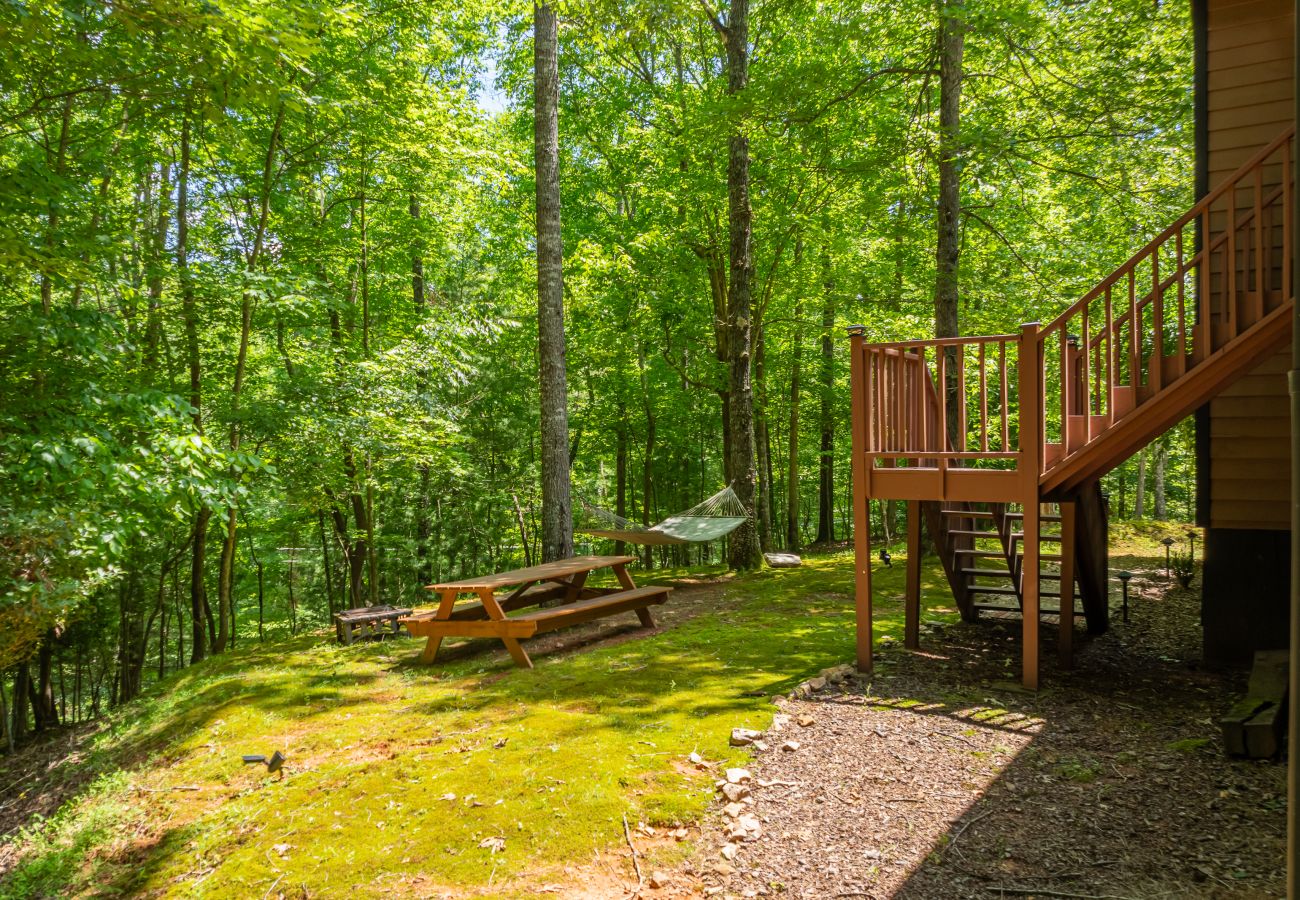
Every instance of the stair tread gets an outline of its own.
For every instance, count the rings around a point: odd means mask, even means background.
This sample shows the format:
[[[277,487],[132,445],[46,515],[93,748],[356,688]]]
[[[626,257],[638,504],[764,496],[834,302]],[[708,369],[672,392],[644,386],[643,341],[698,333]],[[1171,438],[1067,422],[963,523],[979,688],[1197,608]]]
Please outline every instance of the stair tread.
[[[1061,536],[1058,534],[1041,534],[1039,537],[1040,542],[1061,542]],[[1024,532],[1014,532],[1010,535],[1012,539],[1019,539],[1023,540],[1024,536]]]
[[[1040,521],[1045,522],[1061,522],[1061,517],[1057,514],[1039,514]],[[1023,512],[1009,512],[1006,514],[1008,518],[1021,519],[1023,518]]]
[[[992,512],[954,509],[949,509],[945,508],[940,511],[945,515],[961,518],[993,519]]]
[[[1000,552],[960,548],[953,551],[956,555],[963,555],[981,558],[1005,558],[1004,554]]]
[[[1012,587],[990,586],[971,585],[967,587],[968,593],[982,593],[1006,596],[1018,596],[1018,590]],[[1039,594],[1040,598],[1059,598],[1061,592],[1057,591],[1044,591],[1040,590]]]
[[[948,535],[966,536],[991,539],[999,539],[999,534],[995,531],[985,531],[969,530],[949,529]]]
[[[975,576],[983,576],[1007,578],[1011,578],[1011,572],[1007,569],[962,568],[961,573],[966,575]]]

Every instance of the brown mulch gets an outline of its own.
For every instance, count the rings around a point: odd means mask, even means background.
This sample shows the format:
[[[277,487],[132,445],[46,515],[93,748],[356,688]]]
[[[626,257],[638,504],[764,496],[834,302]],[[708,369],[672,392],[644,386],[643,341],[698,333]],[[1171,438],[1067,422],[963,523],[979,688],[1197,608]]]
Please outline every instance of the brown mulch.
[[[1121,622],[1117,597],[1110,632],[1093,640],[1077,635],[1075,669],[1058,670],[1051,630],[1045,625],[1043,688],[1035,695],[1018,689],[1019,623],[940,626],[928,629],[916,654],[896,646],[881,650],[875,678],[828,686],[807,699],[787,700],[755,763],[752,808],[763,827],[758,840],[734,842],[734,860],[723,859],[727,818],[718,810],[714,833],[691,868],[705,872],[706,893],[722,897],[893,898],[1069,897],[1080,898],[1264,898],[1284,896],[1285,765],[1227,759],[1221,751],[1217,722],[1244,684],[1244,673],[1208,672],[1200,666],[1199,590],[1169,589],[1161,571],[1129,558],[1114,561],[1136,571],[1129,625]],[[799,749],[781,749],[792,738]]]

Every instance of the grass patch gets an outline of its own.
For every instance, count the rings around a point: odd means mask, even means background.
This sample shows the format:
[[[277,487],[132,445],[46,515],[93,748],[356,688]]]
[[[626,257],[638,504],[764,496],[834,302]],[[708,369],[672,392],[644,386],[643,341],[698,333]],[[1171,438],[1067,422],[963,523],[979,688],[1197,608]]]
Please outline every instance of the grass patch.
[[[0,897],[85,893],[134,893],[237,898],[262,895],[274,884],[305,887],[312,896],[418,896],[449,888],[512,897],[511,881],[527,875],[530,882],[621,842],[621,816],[660,825],[692,822],[712,800],[712,777],[682,764],[691,751],[727,764],[746,757],[726,743],[732,726],[767,727],[775,709],[768,698],[853,655],[852,556],[809,558],[801,569],[765,571],[713,588],[717,607],[656,635],[536,659],[535,671],[517,670],[502,653],[462,656],[427,668],[413,664],[420,645],[414,639],[339,647],[324,633],[248,648],[183,671],[112,717],[83,762],[100,780],[52,819],[5,839],[0,854],[19,860],[0,882]],[[876,573],[877,636],[902,637],[902,565]],[[290,758],[282,781],[241,763],[240,755],[280,750]],[[923,571],[929,595],[942,603],[948,590],[931,558]],[[951,614],[930,609],[926,617],[945,621]]]

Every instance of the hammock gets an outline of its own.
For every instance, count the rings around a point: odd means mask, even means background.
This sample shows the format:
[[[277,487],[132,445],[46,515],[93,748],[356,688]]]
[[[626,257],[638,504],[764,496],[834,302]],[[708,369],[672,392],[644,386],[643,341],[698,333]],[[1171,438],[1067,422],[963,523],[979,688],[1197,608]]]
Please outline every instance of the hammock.
[[[695,506],[679,514],[671,516],[652,526],[644,526],[584,502],[582,507],[595,523],[592,527],[577,527],[578,532],[615,540],[646,545],[662,545],[712,541],[731,533],[749,518],[733,490],[727,487]]]

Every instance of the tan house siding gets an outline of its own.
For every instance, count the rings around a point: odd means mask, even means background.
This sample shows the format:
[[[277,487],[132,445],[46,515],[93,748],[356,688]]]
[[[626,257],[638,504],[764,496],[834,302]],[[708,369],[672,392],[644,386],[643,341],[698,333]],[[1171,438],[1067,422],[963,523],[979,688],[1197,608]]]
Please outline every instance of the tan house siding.
[[[1209,187],[1217,186],[1294,121],[1293,73],[1293,4],[1284,0],[1209,0],[1206,19],[1208,160]],[[1290,348],[1267,360],[1210,404],[1210,526],[1231,529],[1289,529],[1289,411],[1285,377],[1290,357]],[[1222,286],[1216,277],[1211,288],[1214,306],[1222,306]],[[1251,198],[1242,195],[1238,207],[1247,208]],[[1218,215],[1211,227],[1222,227]]]

